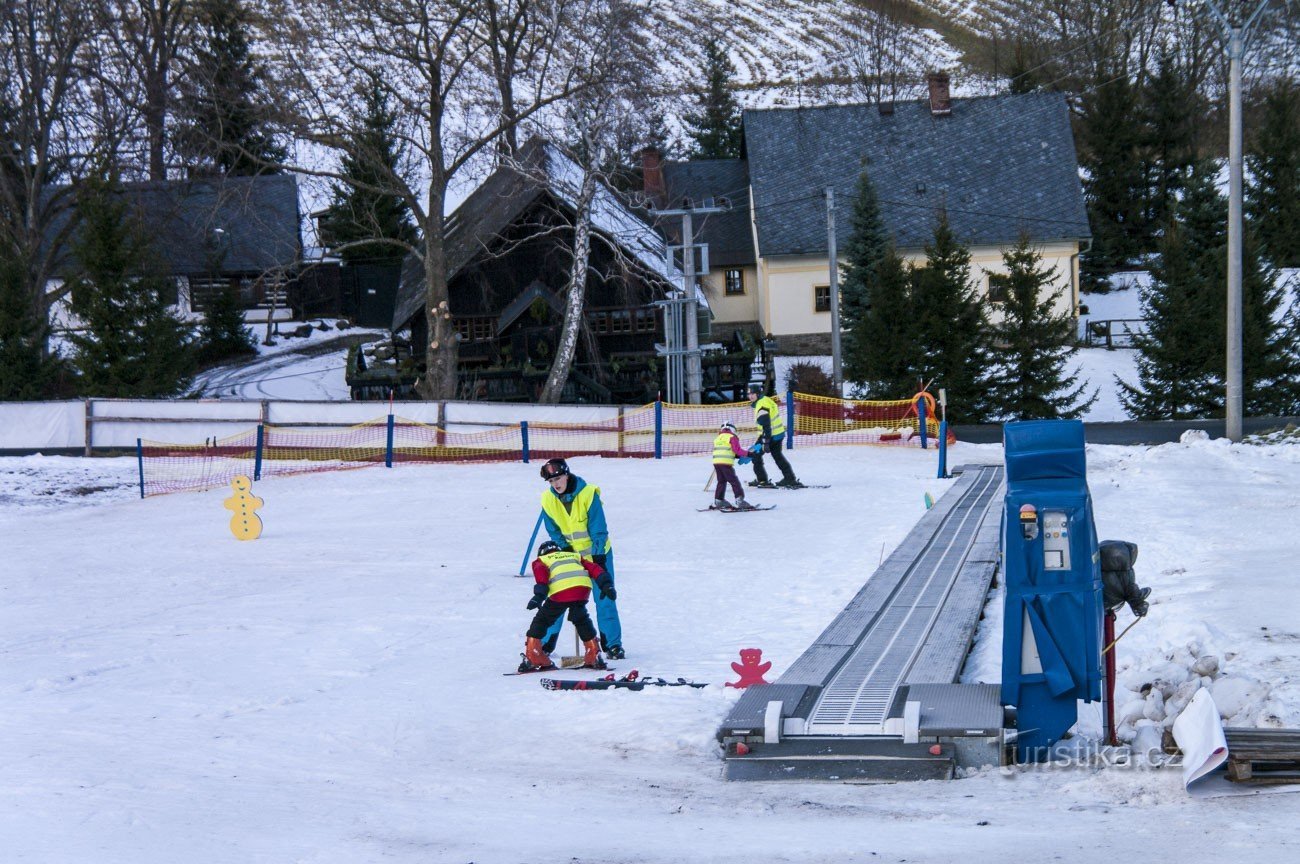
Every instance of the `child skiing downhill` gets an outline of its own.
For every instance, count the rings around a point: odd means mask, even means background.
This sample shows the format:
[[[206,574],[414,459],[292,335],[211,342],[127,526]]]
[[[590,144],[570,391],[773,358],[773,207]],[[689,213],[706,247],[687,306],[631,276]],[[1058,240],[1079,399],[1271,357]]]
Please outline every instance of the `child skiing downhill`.
[[[717,482],[714,502],[709,509],[724,510],[738,509],[743,510],[751,510],[755,507],[744,499],[743,487],[733,466],[738,463],[744,465],[749,464],[751,458],[740,446],[734,423],[724,422],[713,444],[712,460]],[[726,498],[726,488],[729,483],[735,498],[735,504],[730,504]]]
[[[526,633],[525,651],[518,671],[522,673],[556,668],[541,644],[549,628],[567,613],[584,646],[584,667],[602,669],[607,668],[600,656],[600,646],[596,636],[596,629],[586,608],[594,580],[602,595],[612,600],[616,595],[611,578],[599,565],[587,560],[567,546],[563,547],[553,541],[546,541],[539,546],[538,557],[531,563],[535,581],[533,597],[526,606],[537,611]]]

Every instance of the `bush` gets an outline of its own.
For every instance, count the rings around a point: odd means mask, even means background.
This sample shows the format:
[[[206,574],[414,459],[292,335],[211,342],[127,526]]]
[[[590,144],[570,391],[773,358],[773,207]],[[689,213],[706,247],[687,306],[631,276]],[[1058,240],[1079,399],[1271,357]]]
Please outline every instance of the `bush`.
[[[822,367],[813,363],[801,361],[792,365],[789,370],[787,380],[787,389],[796,392],[810,395],[840,398],[842,394],[836,392],[832,378]]]

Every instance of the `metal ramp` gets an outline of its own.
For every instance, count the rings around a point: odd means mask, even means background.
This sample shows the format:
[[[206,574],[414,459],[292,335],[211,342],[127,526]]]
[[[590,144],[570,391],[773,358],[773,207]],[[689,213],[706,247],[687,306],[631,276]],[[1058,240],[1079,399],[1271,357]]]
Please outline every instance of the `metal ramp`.
[[[726,747],[728,779],[910,779],[949,776],[957,762],[998,758],[1002,714],[994,685],[956,685],[997,565],[999,542],[1001,466],[966,466],[955,485],[927,513],[818,639],[774,684],[748,689],[734,707],[717,734]]]

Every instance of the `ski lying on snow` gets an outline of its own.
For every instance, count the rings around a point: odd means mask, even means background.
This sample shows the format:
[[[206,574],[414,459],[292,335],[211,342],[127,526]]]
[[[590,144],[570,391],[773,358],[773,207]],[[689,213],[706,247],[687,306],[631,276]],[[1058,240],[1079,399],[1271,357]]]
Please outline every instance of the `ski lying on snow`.
[[[710,511],[727,513],[742,512],[757,512],[775,509],[776,505],[756,505],[749,508],[741,508],[731,507],[725,508],[709,507],[698,509],[697,512],[710,512]]]
[[[670,687],[683,686],[695,688],[704,688],[708,684],[690,681],[683,678],[672,680],[656,677],[640,677],[637,670],[633,670],[624,677],[616,679],[613,675],[594,680],[565,680],[545,678],[540,681],[543,688],[549,690],[603,690],[622,689],[640,691],[649,686],[662,687]]]

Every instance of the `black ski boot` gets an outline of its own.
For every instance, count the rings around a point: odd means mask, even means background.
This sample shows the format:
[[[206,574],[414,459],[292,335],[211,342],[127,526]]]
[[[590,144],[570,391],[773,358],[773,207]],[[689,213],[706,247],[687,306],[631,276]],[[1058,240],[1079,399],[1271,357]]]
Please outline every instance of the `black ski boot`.
[[[769,480],[753,480],[748,482],[747,486],[758,488],[776,488],[777,485]]]

